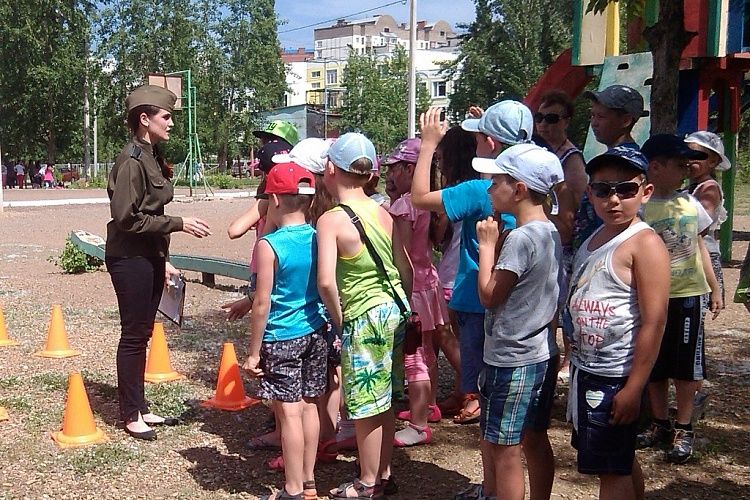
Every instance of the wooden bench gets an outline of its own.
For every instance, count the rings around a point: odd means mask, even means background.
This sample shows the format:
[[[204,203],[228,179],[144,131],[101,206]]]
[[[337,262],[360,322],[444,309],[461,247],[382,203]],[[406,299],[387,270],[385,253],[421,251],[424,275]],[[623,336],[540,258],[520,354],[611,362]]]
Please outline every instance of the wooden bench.
[[[213,257],[178,254],[170,254],[170,263],[178,269],[191,271],[200,272],[202,277],[201,282],[208,286],[215,286],[215,275],[220,275],[248,282],[250,275],[249,265],[245,262]],[[103,260],[105,256],[105,240],[99,236],[80,230],[75,230],[70,233],[71,242],[85,253]]]

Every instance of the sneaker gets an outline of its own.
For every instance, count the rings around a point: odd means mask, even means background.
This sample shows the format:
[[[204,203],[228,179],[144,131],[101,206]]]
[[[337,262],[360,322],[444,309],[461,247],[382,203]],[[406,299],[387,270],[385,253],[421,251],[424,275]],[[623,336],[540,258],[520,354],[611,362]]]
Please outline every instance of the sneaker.
[[[652,422],[651,426],[643,433],[638,434],[636,442],[636,449],[650,448],[655,447],[661,449],[666,449],[671,445],[673,436],[673,430],[655,422]]]
[[[427,419],[428,423],[436,423],[440,422],[442,418],[442,414],[440,408],[436,405],[429,405],[430,412]],[[411,410],[403,410],[405,411],[398,412],[396,416],[400,420],[411,421]]]
[[[406,427],[396,432],[394,436],[394,446],[399,447],[406,447],[426,444],[430,443],[432,435],[431,429],[427,426],[421,428],[409,422]]]
[[[689,460],[693,453],[694,435],[694,431],[690,431],[683,429],[675,429],[674,439],[672,444],[672,448],[667,451],[666,456],[667,462],[678,464],[683,464]]]

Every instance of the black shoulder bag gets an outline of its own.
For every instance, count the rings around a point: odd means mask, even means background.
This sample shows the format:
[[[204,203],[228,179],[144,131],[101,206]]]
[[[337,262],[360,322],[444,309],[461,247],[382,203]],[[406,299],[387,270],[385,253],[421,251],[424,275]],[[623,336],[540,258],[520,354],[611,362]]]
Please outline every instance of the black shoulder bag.
[[[383,274],[388,282],[393,293],[394,299],[400,310],[402,316],[405,316],[409,310],[406,306],[395,288],[389,278],[383,262],[370,240],[367,236],[359,216],[347,205],[343,204],[338,204],[349,217],[352,223],[358,231],[361,240],[367,249],[379,271]],[[422,343],[422,328],[421,321],[417,313],[412,312],[406,322],[405,331],[404,350],[405,354],[415,354],[418,348]]]

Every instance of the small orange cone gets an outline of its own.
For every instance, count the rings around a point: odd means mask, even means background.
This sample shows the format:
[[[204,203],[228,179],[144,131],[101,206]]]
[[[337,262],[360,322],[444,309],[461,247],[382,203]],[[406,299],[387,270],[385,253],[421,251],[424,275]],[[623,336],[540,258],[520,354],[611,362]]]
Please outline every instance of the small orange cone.
[[[163,326],[162,322],[156,322],[154,326],[149,353],[145,370],[145,380],[154,383],[173,381],[186,378],[183,376],[172,368]]]
[[[4,407],[0,407],[0,421],[4,421],[9,420],[9,416],[7,411]]]
[[[246,396],[233,343],[224,343],[223,348],[219,371],[216,392],[214,397],[201,403],[203,407],[220,409],[232,411],[238,411],[260,402]]]
[[[0,306],[0,346],[14,346],[19,343],[13,340],[8,337],[4,315],[2,308]]]
[[[44,350],[38,352],[34,354],[36,356],[54,358],[65,358],[80,355],[81,352],[70,348],[65,329],[61,305],[53,305],[51,319],[48,332],[47,342]]]
[[[51,433],[51,437],[60,448],[67,448],[97,444],[107,440],[106,434],[97,428],[80,372],[72,372],[69,377],[69,383],[62,430]]]

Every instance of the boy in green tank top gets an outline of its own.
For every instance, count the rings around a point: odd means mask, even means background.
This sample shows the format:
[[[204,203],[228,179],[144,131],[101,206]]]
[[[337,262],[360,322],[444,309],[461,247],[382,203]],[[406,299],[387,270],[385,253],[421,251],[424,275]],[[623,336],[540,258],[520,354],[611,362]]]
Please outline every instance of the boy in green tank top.
[[[365,233],[383,262],[386,275],[378,268],[350,218],[341,207],[334,207],[318,219],[318,288],[333,325],[342,332],[342,377],[345,405],[348,415],[354,422],[359,453],[360,473],[358,478],[331,491],[331,498],[380,498],[386,490],[394,491],[390,468],[395,426],[392,398],[400,393],[403,380],[402,344],[404,335],[405,319],[394,298],[397,293],[405,305],[411,291],[412,269],[402,244],[393,230],[392,217],[364,193],[363,187],[372,176],[376,166],[375,148],[363,134],[349,133],[339,138],[329,149],[324,179],[327,188],[340,203],[350,207],[364,227]]]

